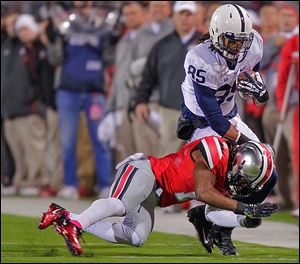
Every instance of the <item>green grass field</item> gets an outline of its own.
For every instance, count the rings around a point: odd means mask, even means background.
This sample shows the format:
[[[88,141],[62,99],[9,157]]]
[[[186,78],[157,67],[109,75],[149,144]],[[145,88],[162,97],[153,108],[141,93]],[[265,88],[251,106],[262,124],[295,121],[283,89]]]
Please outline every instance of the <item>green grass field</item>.
[[[275,214],[274,214],[271,216],[266,218],[264,221],[275,221],[285,223],[298,224],[299,226],[299,219],[291,215],[291,212],[288,210],[282,210],[284,211],[280,211]]]
[[[297,249],[291,249],[276,247],[270,247],[234,241],[241,255],[234,257],[225,257],[220,254],[216,248],[212,254],[208,254],[201,246],[195,238],[188,236],[164,234],[155,232],[151,234],[144,246],[139,248],[125,245],[112,244],[88,234],[84,235],[85,242],[81,243],[84,249],[84,253],[80,256],[72,257],[66,248],[63,238],[50,228],[43,230],[37,229],[38,218],[20,217],[8,215],[1,215],[1,263],[15,262],[30,263],[77,263],[81,262],[106,263],[110,262],[119,263],[140,263],[144,262],[151,263],[171,262],[176,263],[191,263],[195,262],[202,263],[273,263],[295,263],[299,262],[299,253]]]

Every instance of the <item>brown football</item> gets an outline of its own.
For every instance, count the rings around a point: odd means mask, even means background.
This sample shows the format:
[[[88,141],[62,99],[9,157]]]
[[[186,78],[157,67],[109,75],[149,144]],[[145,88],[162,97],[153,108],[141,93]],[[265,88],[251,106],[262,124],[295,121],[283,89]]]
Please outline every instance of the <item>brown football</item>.
[[[241,72],[240,72],[237,77],[237,82],[241,81],[242,80],[247,80],[247,78],[245,74],[246,71],[252,78],[256,80],[256,76],[254,71],[252,70],[246,70]]]

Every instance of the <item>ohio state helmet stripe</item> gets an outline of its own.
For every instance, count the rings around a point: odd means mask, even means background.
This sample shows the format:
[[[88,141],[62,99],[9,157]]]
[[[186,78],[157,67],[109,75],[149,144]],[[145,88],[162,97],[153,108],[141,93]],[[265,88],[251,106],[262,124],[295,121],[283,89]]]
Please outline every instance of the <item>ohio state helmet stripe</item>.
[[[272,167],[274,166],[268,166],[270,165],[270,161],[269,163],[268,160],[266,153],[264,156],[264,152],[265,154],[267,150],[262,146],[260,144],[253,141],[251,142],[253,143],[257,146],[261,153],[263,160],[263,164],[261,169],[261,173],[260,174],[252,184],[257,185],[261,184],[260,183],[260,182],[264,182],[269,178],[271,174],[270,172],[272,172]]]
[[[238,11],[240,16],[241,22],[241,32],[245,32],[245,21],[244,16],[241,10],[237,5],[233,4],[234,7],[235,5],[235,7]]]

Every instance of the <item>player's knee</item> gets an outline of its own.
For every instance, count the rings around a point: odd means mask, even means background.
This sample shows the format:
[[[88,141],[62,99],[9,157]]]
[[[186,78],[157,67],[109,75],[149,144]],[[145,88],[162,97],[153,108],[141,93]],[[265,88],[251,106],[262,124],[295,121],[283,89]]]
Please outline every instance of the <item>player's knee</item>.
[[[132,245],[138,247],[139,247],[143,246],[147,238],[148,237],[146,237],[142,235],[137,233],[138,232],[133,232],[132,235],[131,242],[132,240]]]

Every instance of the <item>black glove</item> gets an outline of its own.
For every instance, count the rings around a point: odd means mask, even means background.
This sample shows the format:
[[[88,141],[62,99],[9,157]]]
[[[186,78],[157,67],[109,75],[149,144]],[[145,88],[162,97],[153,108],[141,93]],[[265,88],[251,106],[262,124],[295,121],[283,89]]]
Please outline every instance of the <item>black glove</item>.
[[[268,203],[258,204],[247,204],[240,202],[238,202],[237,205],[236,210],[233,212],[237,214],[245,215],[251,218],[258,218],[263,217],[270,216],[274,213],[277,212],[278,208],[279,208],[277,204],[266,202]]]
[[[262,105],[266,103],[269,99],[269,95],[265,85],[260,74],[257,72],[255,73],[256,77],[256,79],[254,79],[251,75],[246,72],[244,72],[244,74],[247,78],[247,80],[242,80],[237,83],[238,90],[247,97],[253,98],[254,103],[260,105]]]

